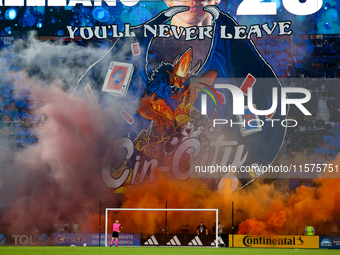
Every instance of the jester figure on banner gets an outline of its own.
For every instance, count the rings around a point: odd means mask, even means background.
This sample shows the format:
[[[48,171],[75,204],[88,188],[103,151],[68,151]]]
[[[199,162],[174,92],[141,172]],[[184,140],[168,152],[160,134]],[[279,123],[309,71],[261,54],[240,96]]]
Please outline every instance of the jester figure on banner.
[[[103,158],[102,175],[104,184],[111,189],[118,190],[125,185],[144,182],[144,180],[153,176],[153,170],[157,168],[179,180],[185,180],[192,176],[205,180],[207,173],[194,173],[192,165],[206,166],[211,165],[232,165],[238,168],[243,165],[270,164],[274,161],[281,147],[286,129],[279,124],[287,116],[282,116],[280,106],[269,116],[255,116],[245,107],[244,115],[233,115],[233,97],[228,89],[217,89],[214,84],[233,84],[243,91],[246,105],[248,87],[253,87],[253,103],[256,109],[267,110],[272,106],[272,88],[278,88],[279,98],[281,85],[275,73],[260,54],[250,39],[235,40],[222,38],[221,33],[235,35],[234,27],[238,24],[229,16],[213,5],[203,7],[204,12],[209,14],[212,27],[208,50],[205,58],[193,63],[193,54],[200,49],[189,46],[176,52],[172,61],[160,61],[155,68],[151,68],[150,52],[153,44],[157,39],[152,33],[144,34],[144,25],[156,27],[169,21],[177,14],[183,13],[189,10],[188,6],[171,7],[141,26],[131,27],[130,32],[134,36],[119,38],[104,56],[90,67],[80,79],[74,92],[77,95],[87,97],[94,107],[100,107],[112,113],[112,120],[106,127],[107,137],[105,141],[98,141],[98,145],[104,148],[99,156]],[[236,125],[221,125],[213,126],[213,119],[223,119],[236,122],[249,119],[262,120],[264,124],[260,127]],[[214,176],[213,181],[205,181],[210,189],[215,189],[228,177],[232,179],[234,188],[238,186],[236,175],[219,173]],[[201,94],[211,95],[211,102],[207,105],[206,116],[201,113]],[[127,152],[119,165],[111,165],[120,150]],[[253,178],[257,176],[248,174],[240,178]],[[273,122],[265,120],[269,118],[280,120]],[[171,43],[171,39],[163,41]]]

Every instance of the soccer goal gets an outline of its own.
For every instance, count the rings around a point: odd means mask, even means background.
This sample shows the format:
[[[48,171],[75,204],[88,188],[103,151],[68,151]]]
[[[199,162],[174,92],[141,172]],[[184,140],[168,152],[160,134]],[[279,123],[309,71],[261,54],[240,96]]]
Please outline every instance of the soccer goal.
[[[109,212],[112,211],[119,211],[117,212],[125,211],[152,211],[157,212],[155,211],[162,212],[215,212],[215,217],[216,215],[215,222],[216,222],[215,229],[216,229],[215,234],[214,246],[218,248],[218,239],[219,241],[218,234],[218,209],[206,209],[194,208],[190,209],[172,208],[163,208],[165,209],[159,208],[106,208],[105,215],[105,247],[109,246],[107,241],[108,235],[108,220]]]

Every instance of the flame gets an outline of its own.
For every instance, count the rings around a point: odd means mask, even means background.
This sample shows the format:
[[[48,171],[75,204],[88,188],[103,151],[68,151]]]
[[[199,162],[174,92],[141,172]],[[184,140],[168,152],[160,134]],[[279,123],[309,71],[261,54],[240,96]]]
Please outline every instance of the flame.
[[[178,106],[175,110],[174,112],[174,116],[176,116],[183,113],[188,114],[190,113],[191,105],[190,103],[186,104],[186,98],[184,95],[183,100]]]
[[[190,46],[187,51],[182,55],[177,55],[177,56],[173,63],[173,71],[171,74],[168,70],[169,76],[169,84],[182,89],[185,87],[186,81],[190,76],[196,72],[201,65],[201,61],[198,62],[195,67],[191,70],[192,58],[192,50]]]
[[[155,101],[153,97],[151,100],[152,108],[156,111],[161,113],[168,118],[168,119],[172,121],[176,115],[183,113],[188,114],[190,113],[191,105],[189,102],[188,104],[184,101],[186,101],[186,97],[184,96],[182,101],[175,110],[176,111],[172,111],[171,107],[167,105],[167,104],[163,99],[159,98],[156,100]]]
[[[170,120],[172,120],[174,118],[174,114],[170,106],[168,106],[166,102],[163,99],[159,98],[156,100],[155,101],[152,97],[152,108],[156,111],[161,113],[165,116]]]
[[[173,74],[178,76],[181,77],[186,77],[189,72],[191,66],[192,58],[192,52],[190,47],[178,60],[178,56],[174,62]]]
[[[186,79],[190,77],[191,75],[192,74],[196,72],[201,65],[201,60],[199,60],[195,67],[190,71],[192,62],[192,49],[190,46],[188,49],[182,56],[178,55],[174,61],[173,64],[174,68],[173,69],[173,75],[176,76]]]
[[[135,146],[138,151],[142,151],[144,146],[148,144],[149,144],[150,138],[151,137],[147,136],[144,132],[141,137],[135,144]]]

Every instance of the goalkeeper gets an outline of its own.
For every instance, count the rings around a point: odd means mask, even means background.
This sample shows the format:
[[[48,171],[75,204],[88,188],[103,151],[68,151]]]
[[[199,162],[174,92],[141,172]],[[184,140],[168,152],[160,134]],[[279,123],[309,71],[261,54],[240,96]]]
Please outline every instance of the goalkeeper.
[[[113,225],[113,229],[111,243],[110,247],[112,247],[114,240],[115,238],[115,242],[117,248],[118,242],[118,237],[119,233],[122,228],[122,227],[118,220],[117,219]]]

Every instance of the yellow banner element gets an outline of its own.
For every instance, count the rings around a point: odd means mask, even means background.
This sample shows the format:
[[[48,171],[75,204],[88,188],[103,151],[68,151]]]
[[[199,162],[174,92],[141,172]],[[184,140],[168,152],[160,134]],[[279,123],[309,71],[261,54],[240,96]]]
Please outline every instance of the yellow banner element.
[[[251,247],[274,248],[314,248],[319,249],[319,236],[315,236],[293,235],[286,235],[264,236],[242,235],[233,235],[229,234],[229,247]]]

